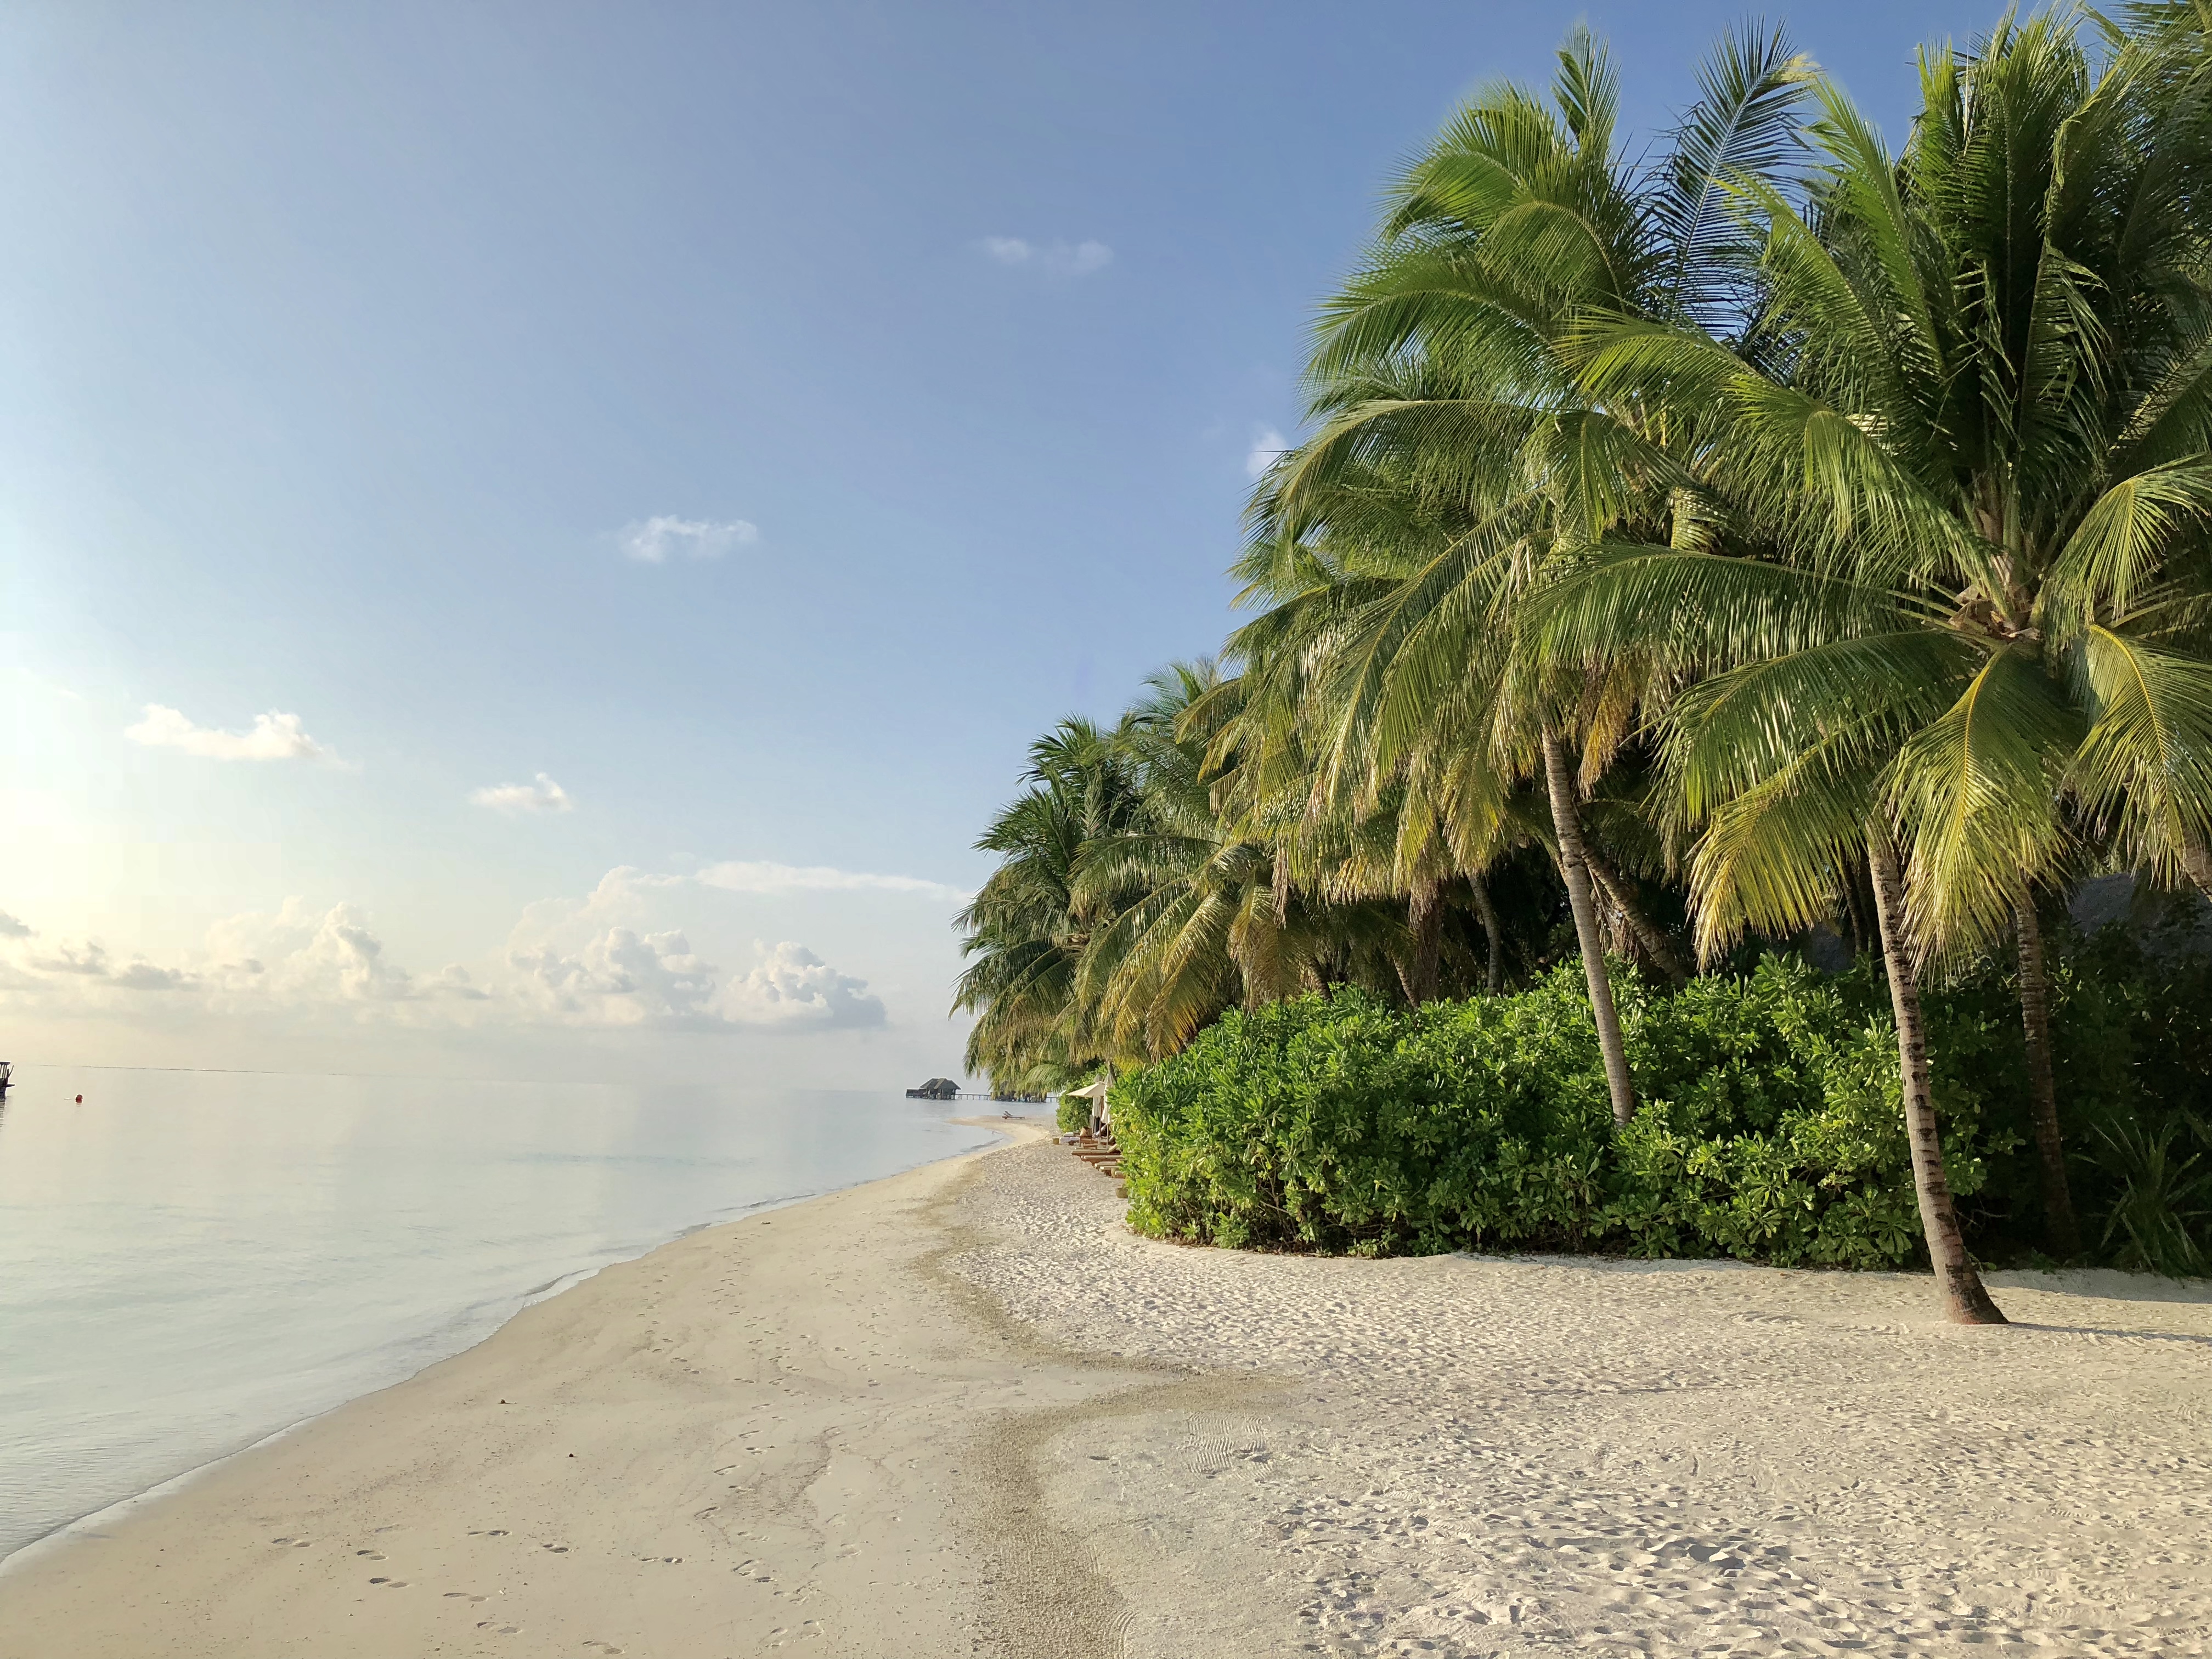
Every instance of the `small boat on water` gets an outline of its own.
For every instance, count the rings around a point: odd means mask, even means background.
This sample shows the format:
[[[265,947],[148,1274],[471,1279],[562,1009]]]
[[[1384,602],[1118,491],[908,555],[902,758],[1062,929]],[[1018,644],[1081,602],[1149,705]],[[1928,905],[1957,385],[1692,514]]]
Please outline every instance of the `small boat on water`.
[[[11,1080],[12,1066],[10,1062],[0,1060],[0,1096],[4,1096]]]

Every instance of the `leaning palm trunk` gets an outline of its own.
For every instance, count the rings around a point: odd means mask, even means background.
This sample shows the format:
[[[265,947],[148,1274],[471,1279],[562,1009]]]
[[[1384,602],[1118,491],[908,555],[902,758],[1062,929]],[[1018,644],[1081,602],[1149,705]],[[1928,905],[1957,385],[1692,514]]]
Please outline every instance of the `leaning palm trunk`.
[[[2038,921],[2032,895],[2024,890],[2015,904],[2020,992],[2028,1068],[2033,1122],[2039,1151],[2048,1240],[2053,1253],[2063,1259],[2075,1256],[2081,1249],[2079,1231],[2070,1197],[2057,1109],[2048,1007],[2048,982]]]
[[[1624,1126],[1634,1119],[1637,1103],[1607,972],[1570,765],[1561,738],[1547,730],[1541,739],[1549,799],[1558,844],[1560,871],[1569,895],[1615,1121]]]
[[[2203,841],[2192,832],[2185,836],[2180,852],[2180,860],[2185,874],[2208,900],[2212,900],[2212,854],[2209,854]]]
[[[1651,963],[1678,989],[1688,984],[1692,973],[1674,949],[1664,931],[1638,899],[1627,881],[1585,846],[1584,860],[1595,881],[1618,908],[1626,927]]]
[[[1933,1103],[1922,1010],[1915,971],[1904,938],[1904,900],[1900,870],[1886,829],[1877,824],[1869,834],[1869,855],[1880,933],[1897,1028],[1903,1103],[1917,1195],[1923,1231],[1948,1317],[1955,1322],[1979,1324],[2008,1322],[1986,1291],[1965,1247],[1945,1171]]]
[[[1438,994],[1443,909],[1440,882],[1426,881],[1414,884],[1408,908],[1413,953],[1402,981],[1410,1002],[1417,1006],[1435,999]]]
[[[1483,878],[1478,874],[1471,882],[1474,903],[1487,939],[1486,989],[1493,995],[1502,992],[1504,976],[1503,939],[1501,922]]]

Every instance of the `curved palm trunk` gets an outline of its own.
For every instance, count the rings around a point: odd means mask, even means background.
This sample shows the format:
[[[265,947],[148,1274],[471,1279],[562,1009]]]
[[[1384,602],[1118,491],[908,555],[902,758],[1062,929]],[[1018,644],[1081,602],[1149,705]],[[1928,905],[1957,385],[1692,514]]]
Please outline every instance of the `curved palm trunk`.
[[[1914,969],[1905,946],[1902,881],[1896,855],[1881,825],[1869,833],[1869,860],[1880,933],[1897,1028],[1903,1103],[1917,1200],[1927,1243],[1948,1317],[1957,1323],[2008,1323],[1987,1292],[1965,1248],[1944,1167],[1932,1098],[1921,1003]]]
[[[1615,1121],[1624,1125],[1634,1119],[1637,1103],[1606,964],[1571,772],[1562,739],[1547,730],[1541,739],[1550,806],[1557,838],[1560,871],[1567,889],[1585,972]]]
[[[1486,991],[1492,994],[1498,994],[1503,988],[1503,936],[1499,918],[1483,878],[1476,876],[1471,881],[1474,902],[1487,939]]]
[[[1631,884],[1586,845],[1583,856],[1594,878],[1620,910],[1628,927],[1653,963],[1678,989],[1688,983],[1692,975],[1662,929],[1638,899]]]
[[[1410,922],[1413,941],[1412,961],[1402,980],[1409,1000],[1416,1006],[1437,998],[1440,975],[1439,969],[1443,913],[1441,883],[1432,881],[1415,883],[1410,899]]]
[[[2208,900],[2212,900],[2212,857],[2203,841],[2191,833],[2185,835],[2181,850],[2181,860],[2185,874]]]
[[[2049,1023],[2047,977],[2038,920],[2032,895],[2025,890],[2015,902],[2020,992],[2029,1078],[2033,1122],[2039,1151],[2048,1239],[2052,1253],[2064,1260],[2080,1254],[2081,1239],[2066,1171],[2057,1107]]]

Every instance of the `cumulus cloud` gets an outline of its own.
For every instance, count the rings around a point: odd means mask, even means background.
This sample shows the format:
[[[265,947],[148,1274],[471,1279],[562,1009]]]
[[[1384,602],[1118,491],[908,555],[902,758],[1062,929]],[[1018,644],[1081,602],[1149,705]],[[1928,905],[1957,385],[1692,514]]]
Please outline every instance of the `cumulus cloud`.
[[[105,978],[109,967],[106,949],[94,941],[75,945],[63,940],[50,954],[32,956],[28,966],[43,973]]]
[[[182,969],[160,967],[141,960],[135,961],[112,976],[112,982],[125,989],[144,991],[174,991],[193,988],[198,982],[196,976]]]
[[[1255,429],[1245,461],[1247,477],[1255,481],[1264,475],[1289,447],[1281,433],[1273,427],[1261,427]]]
[[[21,939],[32,936],[33,930],[12,915],[0,911],[0,939]]]
[[[692,953],[686,936],[678,930],[644,935],[626,926],[607,929],[571,956],[550,945],[510,952],[508,964],[524,975],[543,1004],[558,1013],[596,1024],[622,1024],[712,1023],[711,1002],[717,988],[715,967]]]
[[[257,716],[250,732],[236,732],[198,726],[177,708],[148,703],[140,721],[125,730],[125,738],[144,746],[173,748],[198,757],[219,760],[314,760],[336,762],[335,754],[306,733],[299,715],[274,710]]]
[[[28,951],[12,962],[9,982],[19,989],[36,986],[41,978],[82,988],[112,987],[131,991],[163,991],[193,988],[200,982],[195,975],[181,969],[162,968],[138,957],[119,968],[114,965],[106,947],[96,941],[71,942],[64,940],[46,951]],[[29,937],[28,929],[12,937]]]
[[[234,915],[210,927],[203,948],[175,962],[118,961],[99,940],[40,939],[27,929],[0,935],[0,1007],[33,1006],[69,1015],[143,1012],[149,994],[192,1017],[233,1016],[447,1029],[559,1025],[604,1029],[803,1031],[883,1026],[886,1010],[861,978],[838,970],[797,941],[753,945],[750,963],[726,971],[695,948],[684,929],[651,922],[688,896],[696,905],[703,896],[695,878],[613,869],[589,896],[528,906],[504,957],[482,975],[459,963],[419,974],[398,963],[365,911],[346,902],[320,908],[291,897],[278,910]],[[817,870],[796,872],[803,885],[883,884],[928,889],[935,884]]]
[[[478,788],[469,796],[471,803],[509,812],[568,812],[573,809],[573,799],[548,775],[540,771],[532,784],[506,783]]]
[[[653,564],[664,564],[673,556],[701,560],[720,557],[734,548],[757,544],[761,534],[757,526],[745,520],[714,521],[689,520],[672,515],[656,515],[624,527],[619,536],[623,550],[632,560]]]
[[[805,891],[881,890],[918,893],[963,900],[969,896],[957,888],[920,878],[848,872],[828,866],[796,866],[775,862],[733,860],[713,865],[697,872],[695,878],[702,884],[727,891],[750,894],[780,894]]]
[[[546,944],[511,951],[508,959],[541,1008],[567,1024],[611,1026],[654,1026],[695,1029],[866,1027],[884,1024],[884,1007],[861,981],[830,968],[802,945],[788,941],[775,945],[749,973],[725,982],[720,968],[696,954],[681,930],[647,933],[621,926],[608,928],[571,953]]]
[[[988,257],[1004,265],[1039,269],[1059,276],[1079,276],[1091,275],[1110,263],[1114,257],[1113,250],[1101,240],[1087,240],[1073,244],[1060,240],[1043,245],[1017,237],[989,236],[983,239],[981,246]]]
[[[210,982],[221,991],[287,1006],[336,1006],[409,1001],[418,994],[410,973],[387,959],[384,942],[359,907],[343,902],[319,910],[293,896],[276,913],[248,913],[228,919],[209,930]]]
[[[732,986],[725,1003],[725,1017],[743,1023],[794,1024],[844,1028],[880,1026],[885,1022],[881,1000],[866,992],[866,982],[835,970],[801,945],[785,940],[765,952],[760,963]]]
[[[477,987],[466,969],[459,963],[447,965],[422,982],[422,995],[430,998],[447,998],[463,1001],[479,1002],[491,1000],[491,994]]]

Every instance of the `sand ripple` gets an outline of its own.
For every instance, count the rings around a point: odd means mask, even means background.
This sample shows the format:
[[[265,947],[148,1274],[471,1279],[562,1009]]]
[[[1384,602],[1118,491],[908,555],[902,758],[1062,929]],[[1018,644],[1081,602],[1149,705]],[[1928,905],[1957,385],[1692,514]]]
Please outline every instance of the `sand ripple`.
[[[960,1266],[1019,1317],[1081,1350],[1253,1378],[1249,1410],[1102,1416],[1054,1449],[1064,1520],[1090,1537],[1127,1605],[1121,1637],[1129,1654],[1183,1655],[1200,1632],[1280,1633],[1288,1650],[1347,1655],[1936,1655],[2012,1645],[2057,1655],[2203,1655],[2212,1644],[2212,1303],[2205,1291],[2113,1273],[1997,1277],[2014,1328],[1966,1330],[1936,1322],[1924,1278],[1787,1272],[1726,1264],[1452,1257],[1377,1262],[1252,1255],[1163,1245],[1127,1233],[1109,1182],[1043,1146],[985,1159],[966,1206],[998,1243]]]

